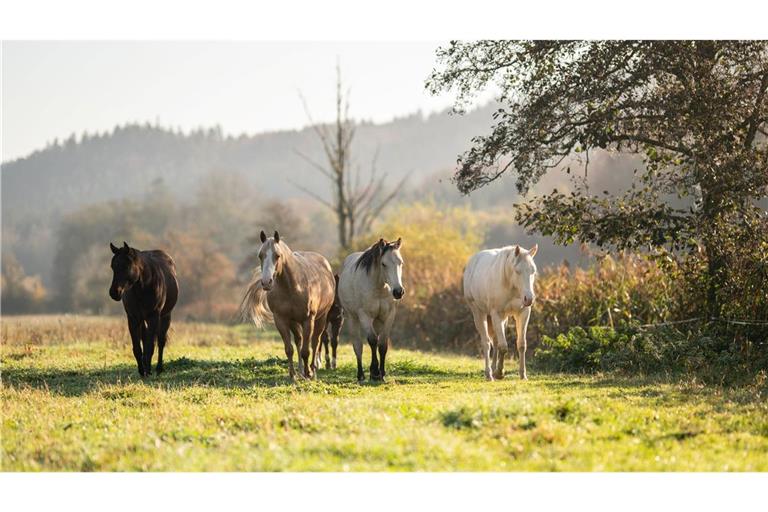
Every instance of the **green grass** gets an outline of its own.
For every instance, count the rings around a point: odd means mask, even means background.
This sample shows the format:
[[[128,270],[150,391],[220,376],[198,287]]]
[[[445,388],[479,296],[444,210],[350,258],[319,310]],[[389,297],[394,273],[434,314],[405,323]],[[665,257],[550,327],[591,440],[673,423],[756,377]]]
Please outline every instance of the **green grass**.
[[[138,377],[121,319],[4,318],[3,323],[2,372],[2,469],[6,471],[327,471],[401,470],[410,471],[575,471],[592,470],[623,471],[768,471],[768,412],[762,383],[740,388],[720,388],[642,378],[541,374],[531,367],[527,383],[513,377],[490,383],[483,380],[479,358],[390,350],[387,384],[356,384],[351,346],[342,343],[338,371],[321,370],[317,382],[289,383],[283,350],[272,332],[259,334],[248,326],[230,327],[177,323],[175,336],[166,350],[166,373],[143,381]]]

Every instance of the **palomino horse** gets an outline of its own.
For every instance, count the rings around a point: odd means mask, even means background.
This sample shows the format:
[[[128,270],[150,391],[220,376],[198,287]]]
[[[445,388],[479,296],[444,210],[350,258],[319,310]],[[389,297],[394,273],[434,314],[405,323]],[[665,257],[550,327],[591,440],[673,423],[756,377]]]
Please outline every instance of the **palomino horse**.
[[[143,377],[151,375],[151,363],[156,339],[158,344],[158,359],[156,371],[159,375],[163,370],[163,353],[171,320],[171,313],[177,301],[178,295],[178,285],[174,260],[162,250],[141,251],[130,247],[124,242],[123,247],[119,248],[110,243],[110,247],[113,254],[111,265],[113,272],[113,279],[109,291],[110,297],[116,301],[122,301],[127,316],[129,330],[139,374]]]
[[[498,249],[483,250],[472,256],[464,270],[463,281],[464,296],[473,314],[475,325],[480,335],[481,347],[485,362],[485,375],[488,380],[502,379],[504,375],[504,359],[508,349],[505,333],[508,317],[512,316],[515,320],[517,335],[517,346],[519,357],[519,374],[521,379],[527,379],[525,359],[527,325],[530,317],[531,307],[535,299],[534,288],[534,281],[537,270],[533,259],[539,246],[535,245],[529,250],[522,249],[518,246],[509,246]],[[494,346],[492,367],[490,360],[491,341],[488,329],[492,329]]]
[[[334,276],[329,263],[322,255],[312,252],[294,252],[282,241],[277,231],[269,239],[262,230],[260,237],[262,244],[258,254],[261,263],[247,289],[240,308],[243,317],[250,316],[257,327],[261,327],[265,319],[273,318],[275,325],[283,340],[288,361],[290,378],[294,379],[296,374],[293,361],[292,333],[299,352],[299,374],[305,378],[316,378],[316,354],[320,336],[325,329],[327,316],[334,302],[335,286]],[[312,357],[310,365],[310,345],[312,349]]]
[[[390,340],[390,335],[395,316],[397,301],[402,298],[405,292],[402,282],[402,271],[403,259],[400,253],[401,238],[394,242],[389,243],[381,239],[365,251],[352,253],[345,259],[339,281],[339,298],[345,313],[359,325],[361,334],[365,335],[371,350],[370,379],[375,380],[385,380],[385,359]],[[362,366],[363,343],[361,337],[356,337],[352,343],[357,360],[357,382],[363,382],[365,377]]]

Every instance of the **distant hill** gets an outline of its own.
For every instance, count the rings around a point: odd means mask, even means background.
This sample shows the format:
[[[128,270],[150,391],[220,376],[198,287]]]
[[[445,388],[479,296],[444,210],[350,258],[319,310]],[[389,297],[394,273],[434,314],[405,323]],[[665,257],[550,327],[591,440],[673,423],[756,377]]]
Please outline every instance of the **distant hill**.
[[[312,128],[231,137],[223,135],[219,128],[199,129],[188,133],[149,124],[126,124],[107,133],[74,135],[62,142],[56,141],[26,157],[3,163],[0,176],[3,251],[13,253],[28,274],[40,274],[49,285],[58,224],[63,215],[106,200],[133,199],[147,194],[159,181],[181,201],[191,198],[206,177],[205,183],[215,182],[215,175],[242,175],[262,197],[307,198],[294,182],[327,197],[330,191],[329,183],[296,152],[323,163],[322,147]],[[426,189],[440,197],[460,202],[460,194],[444,179],[455,165],[457,155],[465,149],[474,135],[487,132],[491,125],[492,104],[460,116],[445,112],[424,116],[418,112],[386,123],[358,122],[352,156],[365,173],[378,150],[377,168],[391,176],[393,184],[406,174],[410,177],[404,194],[420,194]]]
[[[2,164],[2,203],[3,223],[14,223],[25,217],[46,218],[73,211],[83,206],[111,199],[131,198],[146,192],[153,182],[160,179],[182,199],[191,194],[200,178],[212,172],[233,172],[242,174],[266,196],[299,196],[303,194],[291,182],[299,183],[324,195],[330,190],[325,179],[295,152],[300,152],[319,162],[323,161],[322,147],[312,129],[266,133],[249,136],[225,137],[218,128],[182,133],[156,126],[131,124],[117,127],[110,133],[70,138],[62,143],[53,144],[26,157]],[[377,148],[379,152],[378,167],[395,179],[408,174],[416,178],[453,167],[458,153],[466,148],[471,137],[489,130],[492,107],[486,106],[461,117],[444,112],[425,117],[417,113],[382,124],[362,123],[358,125],[354,151],[357,162],[366,170]]]

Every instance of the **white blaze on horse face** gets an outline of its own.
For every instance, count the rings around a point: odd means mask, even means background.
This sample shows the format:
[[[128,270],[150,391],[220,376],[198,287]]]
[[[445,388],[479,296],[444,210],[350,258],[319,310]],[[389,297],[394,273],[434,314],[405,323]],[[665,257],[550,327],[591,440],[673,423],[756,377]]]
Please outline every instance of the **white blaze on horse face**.
[[[262,246],[259,252],[259,254],[261,261],[261,281],[263,289],[269,291],[273,285],[277,270],[277,261],[280,256],[279,250],[275,248],[278,244],[273,241],[267,241]]]
[[[514,257],[513,268],[515,283],[517,287],[521,292],[520,300],[523,308],[531,306],[535,300],[534,282],[537,270],[533,257],[538,246],[534,246],[531,251],[520,250],[520,253]]]
[[[390,288],[395,299],[399,299],[403,297],[405,291],[402,282],[402,272],[403,260],[401,255],[399,249],[390,249],[384,253],[381,259],[382,271],[382,276],[385,282]]]

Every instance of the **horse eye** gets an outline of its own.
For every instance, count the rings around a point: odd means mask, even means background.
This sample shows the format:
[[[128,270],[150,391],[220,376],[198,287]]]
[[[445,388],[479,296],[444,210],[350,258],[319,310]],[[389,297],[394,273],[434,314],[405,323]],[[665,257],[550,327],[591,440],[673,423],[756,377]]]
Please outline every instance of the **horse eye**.
[[[386,267],[386,264],[384,263],[381,264],[383,265],[381,266]]]

